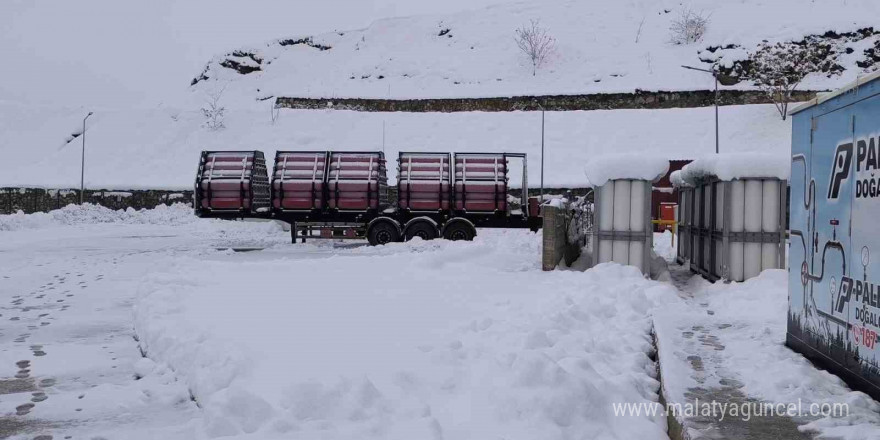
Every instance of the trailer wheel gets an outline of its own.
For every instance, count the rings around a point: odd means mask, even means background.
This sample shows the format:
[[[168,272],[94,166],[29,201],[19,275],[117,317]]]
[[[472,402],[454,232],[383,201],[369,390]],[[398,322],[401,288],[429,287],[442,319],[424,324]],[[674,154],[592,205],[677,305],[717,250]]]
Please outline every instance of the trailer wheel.
[[[454,222],[445,226],[443,233],[443,238],[448,240],[457,241],[461,240],[470,241],[475,237],[476,231],[471,224],[464,222]]]
[[[425,240],[432,240],[438,237],[439,235],[435,226],[426,221],[418,221],[406,228],[405,237],[408,242],[415,237],[419,237]]]
[[[369,226],[367,233],[367,237],[370,244],[374,246],[379,245],[384,245],[391,242],[399,241],[400,237],[399,231],[394,225],[386,221],[379,221]]]

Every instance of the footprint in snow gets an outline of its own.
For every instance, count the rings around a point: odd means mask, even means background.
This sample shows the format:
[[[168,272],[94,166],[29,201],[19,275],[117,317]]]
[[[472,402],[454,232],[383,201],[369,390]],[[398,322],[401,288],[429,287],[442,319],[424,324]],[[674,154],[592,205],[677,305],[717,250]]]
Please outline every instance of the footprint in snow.
[[[34,403],[26,403],[16,407],[16,415],[22,416],[28,414],[35,405]]]

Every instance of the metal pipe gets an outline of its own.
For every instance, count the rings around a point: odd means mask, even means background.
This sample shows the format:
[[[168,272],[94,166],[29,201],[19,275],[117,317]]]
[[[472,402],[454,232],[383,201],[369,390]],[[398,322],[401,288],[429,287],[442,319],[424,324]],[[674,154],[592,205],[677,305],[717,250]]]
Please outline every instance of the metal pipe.
[[[829,248],[833,248],[840,252],[842,260],[842,274],[846,276],[846,255],[843,245],[838,241],[827,241],[823,248],[820,271],[818,275],[809,272],[806,267],[806,262],[802,267],[802,281],[808,281],[821,282],[824,278],[826,253]],[[805,238],[801,230],[791,230],[791,236],[795,236],[800,237],[805,253],[807,252],[807,247]]]
[[[720,151],[719,128],[719,93],[718,84],[719,86],[718,72],[713,68],[712,70],[699,68],[690,66],[682,65],[681,67],[686,69],[710,73],[713,77],[715,81],[715,97],[714,101],[715,111],[715,151],[718,155]]]
[[[538,104],[541,109],[542,113],[541,136],[541,171],[540,194],[540,204],[544,204],[544,172],[545,140],[545,111],[543,107]]]
[[[719,94],[718,85],[719,83],[717,73],[713,72],[713,76],[715,80],[715,149],[716,154],[719,154]]]
[[[94,112],[89,112],[83,120],[82,142],[81,165],[81,174],[80,197],[80,205],[82,205],[84,201],[84,163],[85,157],[86,125],[86,121]]]

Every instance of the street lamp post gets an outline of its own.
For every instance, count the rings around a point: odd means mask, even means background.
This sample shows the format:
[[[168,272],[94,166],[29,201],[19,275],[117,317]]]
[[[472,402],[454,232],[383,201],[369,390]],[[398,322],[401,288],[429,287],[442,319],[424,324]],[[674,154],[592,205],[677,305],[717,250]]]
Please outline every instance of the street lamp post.
[[[543,106],[535,100],[535,104],[540,108],[542,113],[541,134],[541,167],[540,190],[540,204],[544,204],[544,167],[545,133],[545,110]]]
[[[719,83],[718,75],[717,71],[705,69],[682,65],[682,67],[686,69],[699,71],[708,73],[712,74],[715,81],[715,98],[714,102],[715,110],[715,146],[716,154],[719,154],[719,91],[718,87]]]
[[[86,125],[86,121],[94,112],[89,112],[83,120],[82,143],[81,168],[81,174],[80,197],[80,205],[82,205],[84,201],[84,163],[85,157]]]

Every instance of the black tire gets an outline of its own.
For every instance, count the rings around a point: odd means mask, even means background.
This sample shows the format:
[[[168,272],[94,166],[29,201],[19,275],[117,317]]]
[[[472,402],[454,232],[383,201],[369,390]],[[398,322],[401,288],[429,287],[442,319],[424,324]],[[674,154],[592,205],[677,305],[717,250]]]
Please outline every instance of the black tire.
[[[460,221],[447,225],[444,229],[443,234],[443,238],[448,240],[457,241],[461,240],[470,241],[475,237],[476,233],[475,229],[470,224]]]
[[[367,237],[370,244],[374,246],[387,244],[392,242],[396,242],[400,240],[400,235],[398,230],[394,225],[387,221],[379,221],[370,226],[367,232]]]
[[[418,236],[424,240],[432,240],[438,237],[439,235],[435,226],[426,221],[419,221],[407,227],[405,234],[406,242]]]

